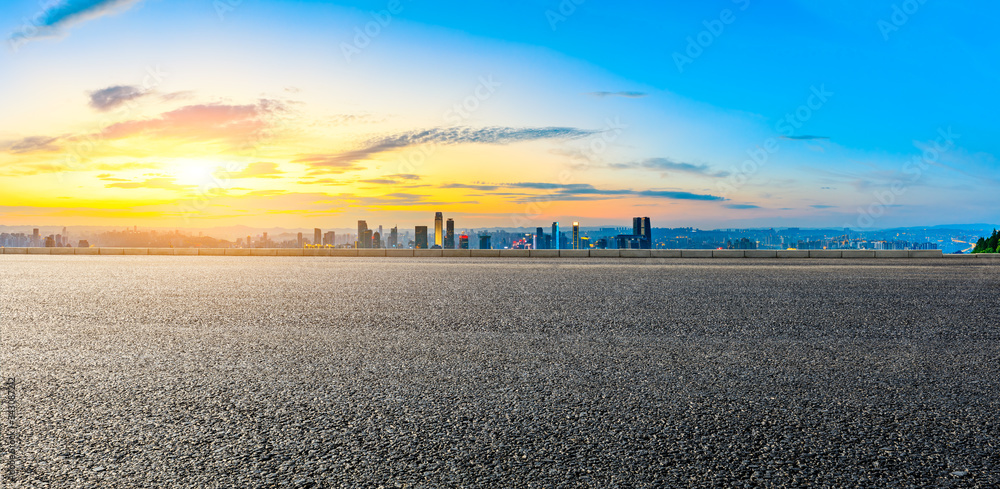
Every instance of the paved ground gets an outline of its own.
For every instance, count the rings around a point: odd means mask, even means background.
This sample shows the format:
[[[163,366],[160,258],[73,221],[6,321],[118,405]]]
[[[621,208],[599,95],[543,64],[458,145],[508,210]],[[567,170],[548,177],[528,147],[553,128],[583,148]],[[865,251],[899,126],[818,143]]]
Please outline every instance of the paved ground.
[[[19,380],[17,478],[19,487],[442,487],[634,487],[638,486],[995,487],[1000,483],[1000,267],[945,261],[560,260],[1,256],[0,261],[0,371]]]

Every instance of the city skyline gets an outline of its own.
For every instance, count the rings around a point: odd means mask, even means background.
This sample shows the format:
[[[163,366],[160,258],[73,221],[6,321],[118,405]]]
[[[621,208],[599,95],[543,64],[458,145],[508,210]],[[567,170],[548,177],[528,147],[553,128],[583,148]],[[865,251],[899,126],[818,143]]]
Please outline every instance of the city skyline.
[[[886,2],[820,7],[804,0],[759,4],[743,0],[671,5],[532,2],[524,5],[390,2],[163,2],[130,0],[41,5],[31,0],[4,3],[6,49],[1,56],[0,100],[7,116],[0,122],[0,224],[195,227],[246,225],[347,228],[358,218],[414,226],[436,208],[476,227],[538,227],[554,221],[608,223],[621,216],[642,215],[677,226],[716,227],[807,226],[869,228],[1000,221],[992,199],[1000,145],[989,131],[996,102],[985,96],[1000,77],[990,62],[1000,50],[984,18],[969,6],[926,3],[907,13]]]

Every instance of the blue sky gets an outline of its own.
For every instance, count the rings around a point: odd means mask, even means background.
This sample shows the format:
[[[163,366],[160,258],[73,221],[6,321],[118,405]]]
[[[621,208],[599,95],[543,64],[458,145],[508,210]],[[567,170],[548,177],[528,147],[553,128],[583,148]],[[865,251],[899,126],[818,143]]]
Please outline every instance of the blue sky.
[[[401,223],[420,222],[439,208],[475,226],[539,225],[556,220],[616,225],[634,215],[650,215],[665,226],[843,226],[859,228],[999,221],[995,195],[1000,144],[995,137],[1000,41],[991,32],[986,2],[810,1],[607,2],[590,0],[500,2],[180,0],[69,0],[46,7],[30,1],[8,1],[0,9],[8,47],[0,59],[0,100],[7,109],[0,123],[0,221],[57,224],[72,219],[92,224],[216,225],[254,222],[345,225],[359,218]],[[97,147],[72,169],[59,166],[87,134],[100,134]],[[240,136],[238,128],[254,131],[254,154],[242,154],[222,144]],[[115,94],[113,111],[94,104],[94,93]],[[153,86],[142,86],[157,69],[167,74]],[[247,177],[260,168],[274,169],[267,175]]]

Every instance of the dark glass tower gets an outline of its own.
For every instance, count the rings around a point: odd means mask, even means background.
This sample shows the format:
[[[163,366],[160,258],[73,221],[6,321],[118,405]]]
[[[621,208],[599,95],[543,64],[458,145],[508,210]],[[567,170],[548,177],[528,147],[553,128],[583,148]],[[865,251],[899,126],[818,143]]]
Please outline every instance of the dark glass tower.
[[[454,249],[455,245],[454,222],[452,218],[448,218],[446,221],[446,231],[443,248],[448,249]]]
[[[414,245],[416,249],[428,249],[428,245],[427,226],[415,226],[415,236]]]

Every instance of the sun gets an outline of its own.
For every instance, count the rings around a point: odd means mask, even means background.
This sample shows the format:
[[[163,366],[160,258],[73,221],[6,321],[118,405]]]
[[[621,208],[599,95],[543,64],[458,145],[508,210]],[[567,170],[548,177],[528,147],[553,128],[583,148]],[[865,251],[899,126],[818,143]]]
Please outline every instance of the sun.
[[[219,163],[213,161],[184,159],[175,161],[171,164],[173,177],[178,184],[189,185],[201,185],[209,182],[213,180],[213,175],[219,167]]]

